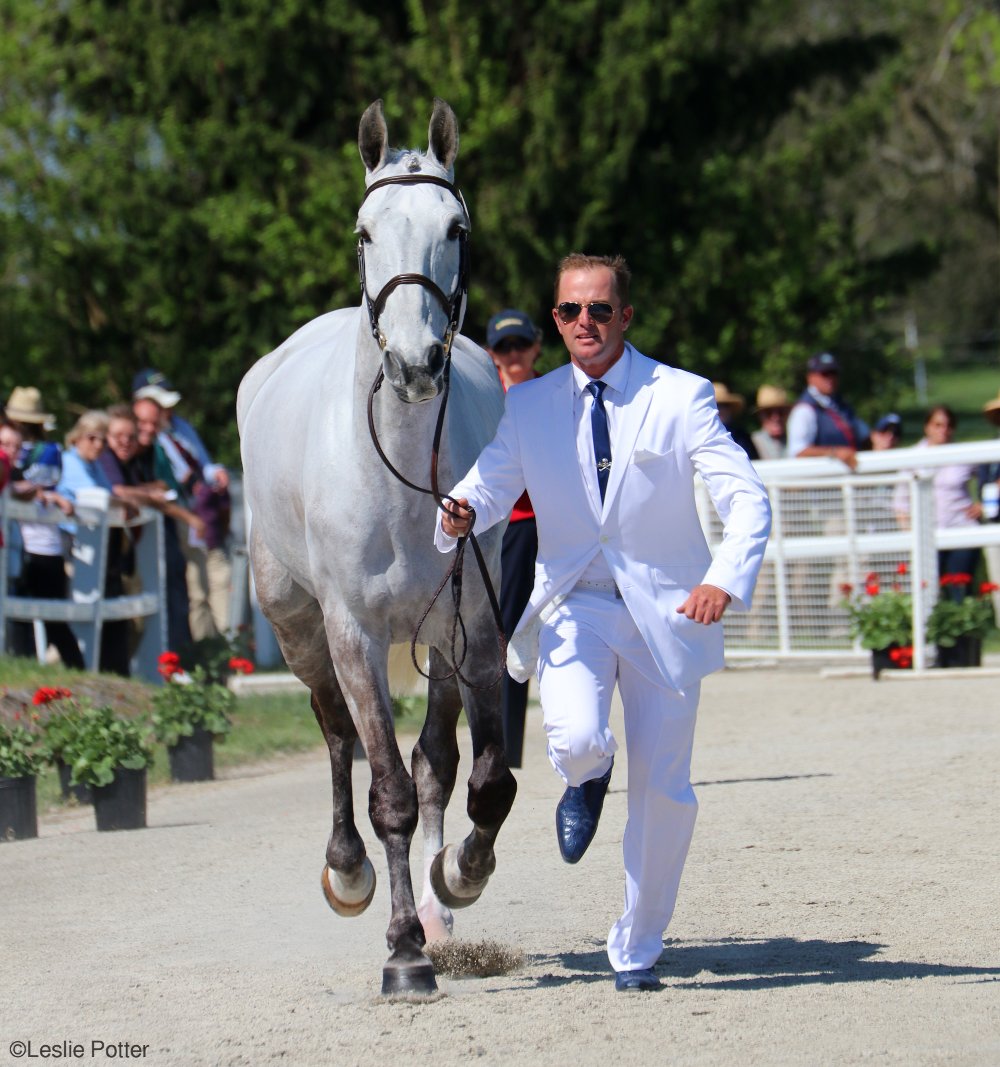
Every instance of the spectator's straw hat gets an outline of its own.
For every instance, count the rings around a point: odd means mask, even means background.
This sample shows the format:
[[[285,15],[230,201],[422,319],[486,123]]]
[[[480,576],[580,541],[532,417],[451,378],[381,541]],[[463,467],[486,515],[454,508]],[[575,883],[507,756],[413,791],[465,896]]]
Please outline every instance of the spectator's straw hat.
[[[766,384],[759,387],[756,396],[756,411],[759,412],[763,410],[778,409],[789,411],[791,408],[786,391],[773,385]]]
[[[15,387],[5,408],[5,414],[8,419],[14,422],[39,425],[46,431],[51,431],[55,426],[55,418],[51,413],[45,412],[41,394],[36,387]]]
[[[993,425],[1000,426],[1000,392],[997,397],[987,402],[983,407],[983,412],[986,417]]]
[[[717,406],[728,405],[734,408],[737,413],[741,412],[746,404],[744,398],[741,394],[732,393],[724,383],[718,382],[713,382],[713,387]]]

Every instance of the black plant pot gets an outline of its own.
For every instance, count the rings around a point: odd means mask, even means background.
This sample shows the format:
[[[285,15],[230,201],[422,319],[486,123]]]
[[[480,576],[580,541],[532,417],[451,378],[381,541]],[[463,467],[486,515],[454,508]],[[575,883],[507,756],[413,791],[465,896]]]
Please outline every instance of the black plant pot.
[[[29,777],[7,778],[0,777],[0,842],[5,842],[38,837],[36,795],[36,780],[34,776]]]
[[[62,760],[58,760],[56,766],[63,799],[74,798],[78,804],[85,805],[91,804],[93,799],[91,787],[85,784],[70,785],[71,767]]]
[[[938,668],[946,668],[977,667],[981,665],[981,651],[982,643],[980,638],[966,635],[958,638],[955,645],[949,648],[940,646],[937,647],[935,663]]]
[[[872,671],[873,679],[877,681],[882,670],[889,670],[908,669],[903,667],[892,659],[890,654],[901,646],[892,645],[884,649],[879,649],[871,650],[872,660]]]
[[[214,758],[213,749],[214,735],[209,731],[202,728],[196,728],[192,736],[180,738],[177,744],[168,748],[168,753],[171,777],[174,781],[187,782],[210,780],[214,779]]]
[[[93,803],[98,831],[113,831],[146,828],[146,769],[134,770],[118,767],[111,784],[93,787]]]

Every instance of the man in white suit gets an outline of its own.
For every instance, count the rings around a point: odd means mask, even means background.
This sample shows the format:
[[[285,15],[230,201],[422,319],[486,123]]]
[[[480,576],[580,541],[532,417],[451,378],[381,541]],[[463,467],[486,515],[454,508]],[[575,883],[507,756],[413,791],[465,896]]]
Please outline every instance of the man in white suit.
[[[625,910],[607,938],[618,990],[651,990],[660,987],[654,968],[673,909],[698,807],[688,776],[701,677],[723,666],[721,619],[728,607],[747,611],[771,523],[767,495],[745,453],[721,424],[710,381],[652,361],[624,341],[634,311],[628,302],[629,271],[623,259],[573,254],[560,263],[553,317],[570,355],[570,364],[510,390],[497,435],[450,495],[455,499],[434,535],[443,552],[469,529],[471,508],[479,531],[503,520],[525,488],[535,505],[539,542],[534,591],[511,642],[508,669],[522,680],[537,670],[549,758],[568,786],[557,809],[557,833],[564,860],[578,862],[595,834],[618,744],[609,727],[611,697],[616,682],[623,702],[628,763],[628,818],[624,836]],[[724,539],[713,559],[698,520],[693,483],[699,473],[724,524]]]

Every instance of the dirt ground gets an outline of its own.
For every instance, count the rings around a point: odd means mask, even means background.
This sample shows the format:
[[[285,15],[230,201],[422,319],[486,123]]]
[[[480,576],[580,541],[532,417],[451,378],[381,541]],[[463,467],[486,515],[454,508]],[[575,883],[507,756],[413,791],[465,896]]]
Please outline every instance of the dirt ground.
[[[44,1044],[63,1050],[60,1062],[134,1058],[158,1067],[172,1065],[535,1064],[555,1065],[898,1064],[994,1065],[1000,1062],[1000,792],[1000,677],[953,676],[943,680],[822,678],[816,670],[743,669],[718,674],[705,681],[693,773],[702,808],[676,912],[658,969],[666,987],[648,995],[614,993],[603,941],[621,903],[625,767],[617,768],[597,839],[578,867],[559,860],[552,821],[561,786],[545,759],[539,711],[533,706],[518,799],[500,838],[497,871],[480,903],[456,916],[457,937],[495,940],[526,953],[522,968],[499,978],[440,980],[442,996],[425,1002],[389,1002],[378,997],[389,903],[383,856],[365,816],[360,824],[381,881],[371,908],[358,919],[338,919],[325,904],[318,884],[329,823],[328,767],[322,754],[234,772],[216,783],[164,787],[150,793],[148,830],[98,835],[89,809],[42,815],[39,840],[0,845],[0,1064],[25,1063],[23,1041],[37,1062]],[[463,789],[457,790],[446,828],[451,841],[467,832]],[[355,809],[366,811],[367,765],[358,764]]]

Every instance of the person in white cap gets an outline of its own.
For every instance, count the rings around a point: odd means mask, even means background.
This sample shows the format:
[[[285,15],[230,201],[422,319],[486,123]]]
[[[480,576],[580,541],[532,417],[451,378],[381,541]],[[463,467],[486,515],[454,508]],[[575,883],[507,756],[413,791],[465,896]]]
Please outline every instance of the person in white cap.
[[[228,473],[224,467],[215,463],[194,427],[174,410],[183,397],[161,371],[149,368],[139,371],[133,381],[133,402],[151,401],[161,409],[162,417],[158,441],[169,459],[176,478],[187,494],[189,507],[204,520],[204,537],[191,529],[181,543],[187,562],[187,582],[189,602],[189,626],[193,640],[209,638],[228,630],[232,567],[227,544],[230,509]]]

